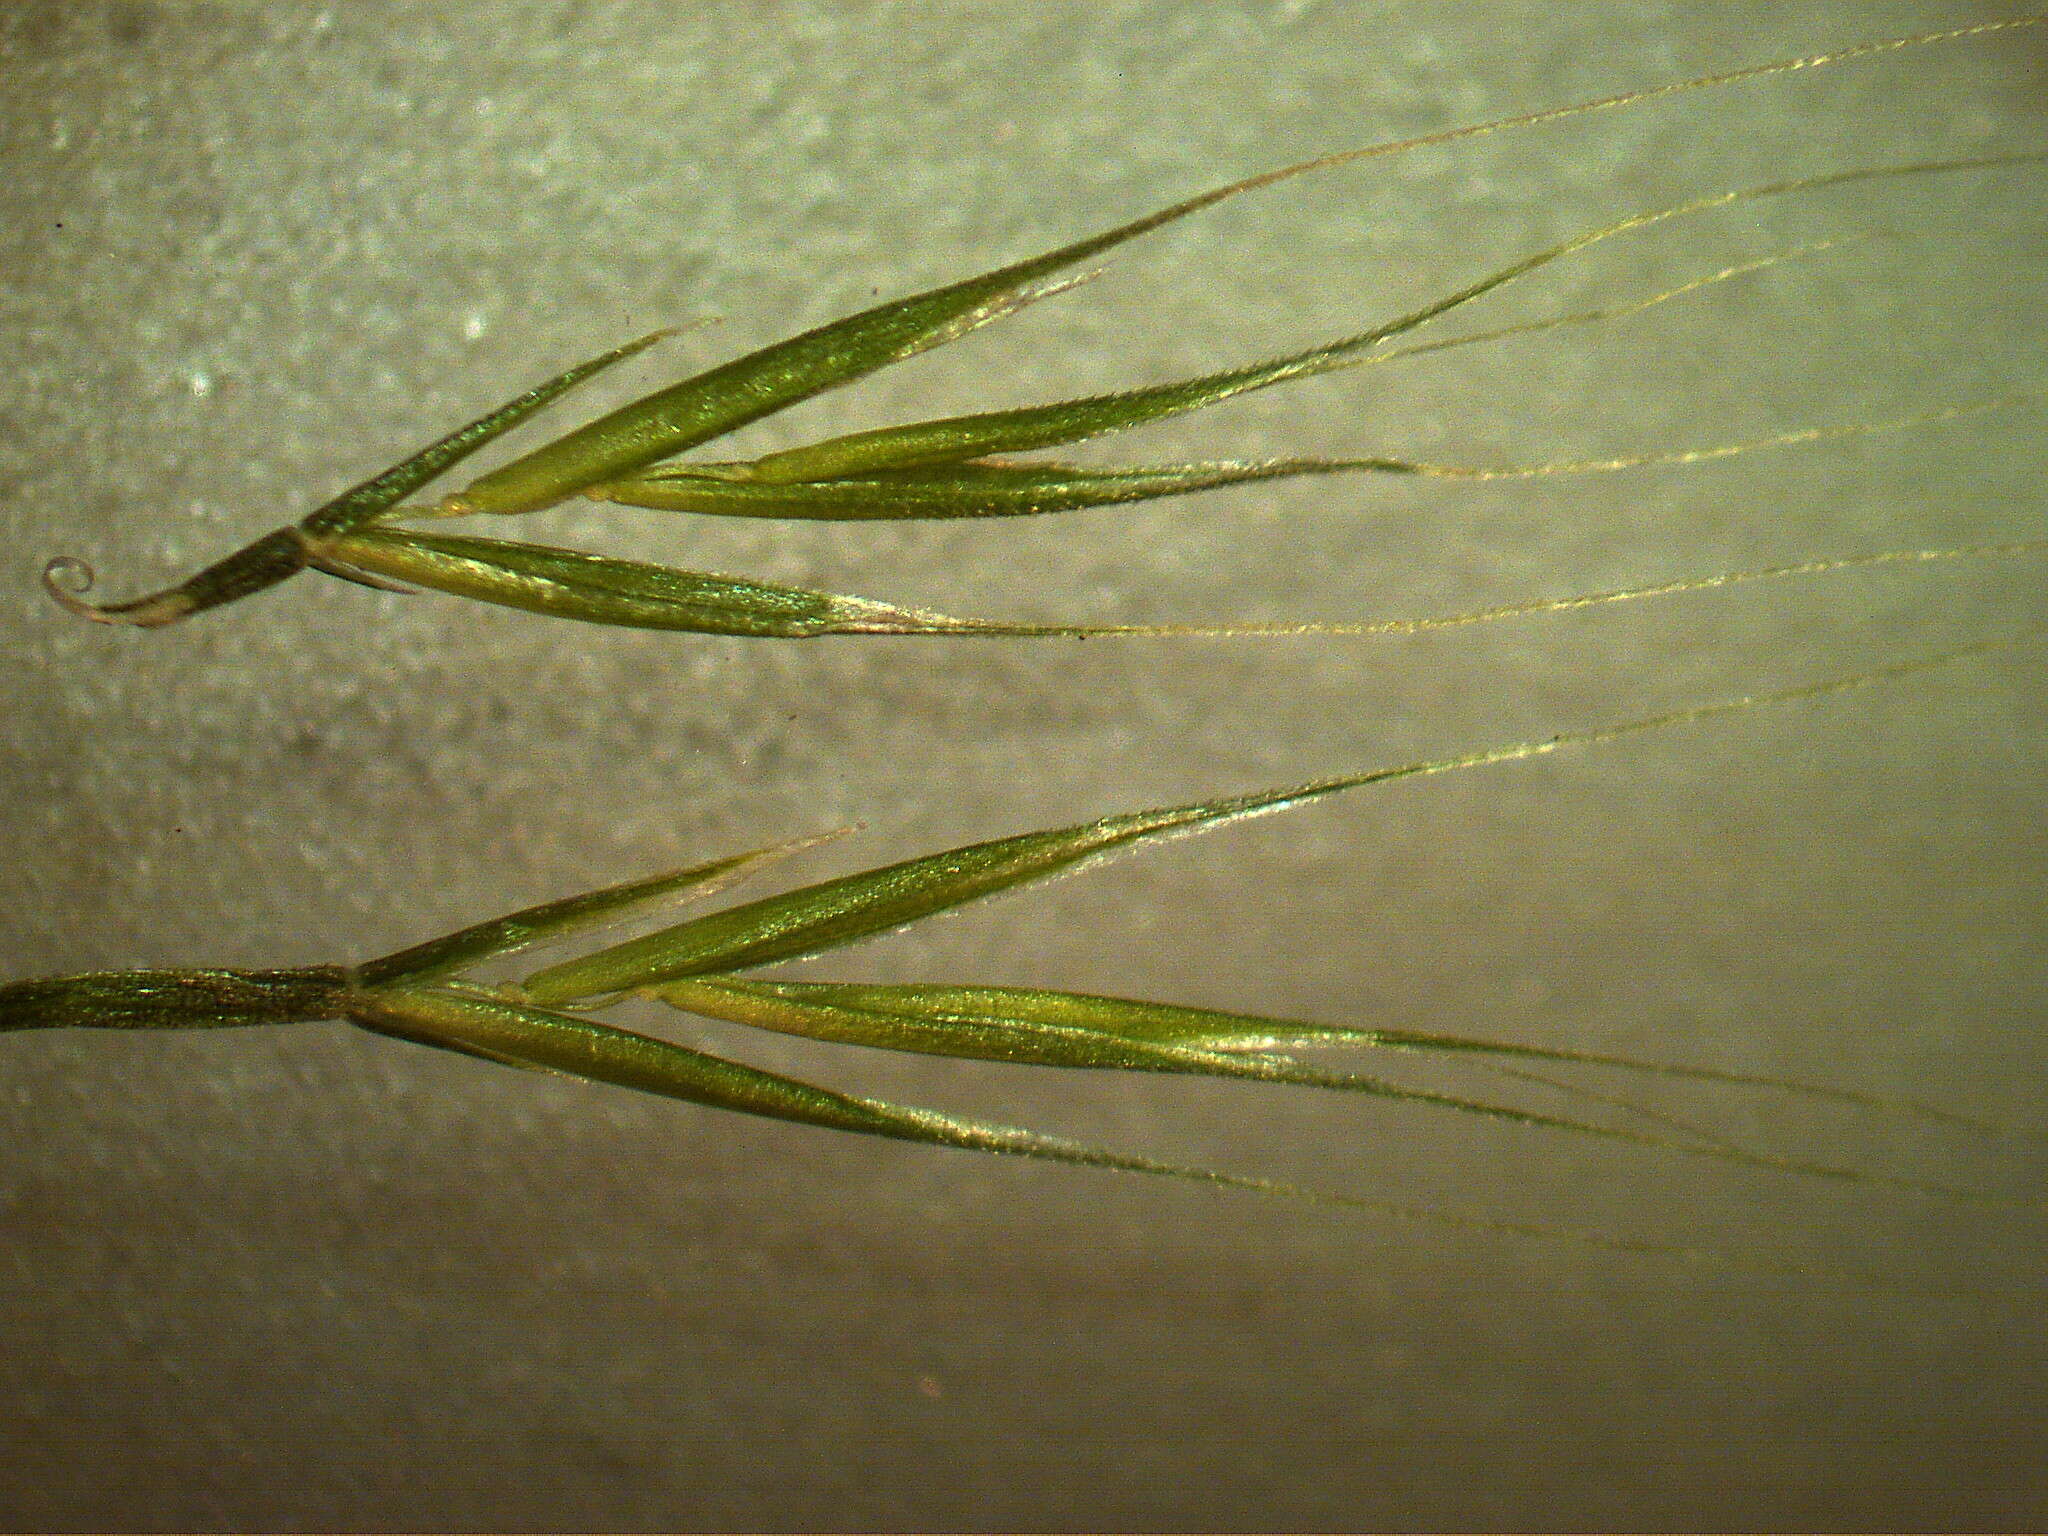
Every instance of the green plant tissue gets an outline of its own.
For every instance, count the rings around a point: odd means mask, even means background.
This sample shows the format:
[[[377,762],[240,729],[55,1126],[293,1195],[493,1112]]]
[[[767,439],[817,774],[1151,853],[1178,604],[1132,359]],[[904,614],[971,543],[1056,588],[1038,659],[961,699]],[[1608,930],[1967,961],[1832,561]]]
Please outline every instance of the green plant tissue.
[[[166,586],[562,368],[650,330],[705,320],[477,459],[478,470],[687,370],[1296,158],[1848,44],[2020,14],[2008,4],[1227,3],[390,3],[12,0],[0,7],[0,626],[0,977],[158,965],[285,966],[375,956],[518,906],[859,822],[791,879],[812,880],[972,840],[1548,736],[1932,653],[2042,621],[2034,559],[1887,568],[1399,639],[742,639],[616,631],[310,578],[153,633],[79,624],[36,588],[49,556],[90,559],[108,601]],[[647,1004],[632,1025],[854,1091],[1323,1188],[1816,1260],[1899,1278],[1898,1295],[1428,1230],[1235,1194],[754,1123],[317,1026],[131,1039],[82,1030],[0,1040],[0,1525],[10,1529],[1086,1529],[1998,1527],[2038,1524],[2048,1486],[2037,1218],[1781,1181],[1334,1094],[893,1056],[691,1022]],[[830,977],[1061,989],[1672,1060],[1933,1101],[2004,1123],[2041,1125],[2047,727],[2038,646],[1889,686],[1358,795],[1166,849],[846,952]],[[2038,408],[1683,468],[1483,486],[1373,476],[1237,486],[1179,500],[984,523],[776,524],[571,503],[520,521],[511,536],[1016,622],[1176,623],[1414,617],[1811,558],[2034,536],[2045,464]],[[1846,168],[2039,148],[2045,32],[2035,28],[1907,50],[1302,178],[1234,201],[1114,253],[1099,281],[742,433],[736,456],[883,425],[1182,377],[1344,336],[1577,231],[1706,192]],[[1518,463],[1663,451],[1904,415],[2043,387],[2041,171],[2025,167],[1783,198],[1605,243],[1491,299],[1475,329],[1623,302],[1780,249],[1860,237],[1630,318],[1302,382],[1074,451],[1091,464],[1311,455]],[[2020,1195],[2040,1188],[2041,1144],[1927,1134],[1716,1088],[1674,1085],[1653,1102],[1735,1136]],[[1424,1061],[1412,1081],[1492,1096],[1500,1080]]]

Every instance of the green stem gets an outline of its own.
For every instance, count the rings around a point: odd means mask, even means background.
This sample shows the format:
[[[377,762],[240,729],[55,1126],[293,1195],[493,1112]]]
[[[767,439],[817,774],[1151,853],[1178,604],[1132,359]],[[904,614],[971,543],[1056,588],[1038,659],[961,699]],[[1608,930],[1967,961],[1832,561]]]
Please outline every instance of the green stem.
[[[335,965],[288,969],[252,970],[211,969],[98,972],[32,979],[0,986],[0,1032],[25,1029],[78,1027],[140,1029],[239,1027],[341,1018],[353,986],[349,971]]]

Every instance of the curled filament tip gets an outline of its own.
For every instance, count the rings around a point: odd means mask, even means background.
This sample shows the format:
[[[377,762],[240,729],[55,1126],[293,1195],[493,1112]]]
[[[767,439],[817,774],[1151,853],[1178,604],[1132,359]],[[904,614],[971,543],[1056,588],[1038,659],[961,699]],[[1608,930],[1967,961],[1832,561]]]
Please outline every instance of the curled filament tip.
[[[83,600],[96,578],[91,564],[75,557],[61,556],[49,561],[42,574],[42,584],[52,599],[67,611],[94,622],[148,628],[171,624],[203,609],[234,601],[297,573],[308,565],[312,556],[306,540],[296,529],[280,529],[176,586],[126,603],[99,605]]]
[[[193,611],[195,605],[182,589],[175,588],[123,604],[99,605],[86,601],[83,596],[95,585],[95,571],[89,563],[77,557],[61,556],[49,560],[42,573],[42,585],[53,601],[71,613],[97,623],[153,627],[171,623]]]

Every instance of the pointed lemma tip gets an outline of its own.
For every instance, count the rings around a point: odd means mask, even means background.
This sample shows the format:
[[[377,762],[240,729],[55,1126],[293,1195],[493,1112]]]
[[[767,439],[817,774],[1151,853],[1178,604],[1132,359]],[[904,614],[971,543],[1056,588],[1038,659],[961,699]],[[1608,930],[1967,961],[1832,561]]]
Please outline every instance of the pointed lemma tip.
[[[58,556],[47,562],[40,577],[45,591],[60,607],[77,616],[100,624],[152,627],[171,623],[194,610],[188,596],[175,589],[130,603],[102,606],[83,600],[94,584],[97,576],[90,563],[78,557]]]

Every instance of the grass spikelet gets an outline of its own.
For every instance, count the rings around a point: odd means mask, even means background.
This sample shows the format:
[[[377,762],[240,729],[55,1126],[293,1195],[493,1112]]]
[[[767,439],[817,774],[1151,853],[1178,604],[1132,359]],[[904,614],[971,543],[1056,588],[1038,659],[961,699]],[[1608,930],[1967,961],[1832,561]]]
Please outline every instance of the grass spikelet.
[[[708,515],[852,521],[1018,517],[1123,505],[1265,481],[1369,473],[1449,480],[1523,479],[1685,464],[1865,433],[1925,427],[1980,411],[2040,403],[2043,391],[1959,404],[1896,421],[1796,428],[1757,440],[1584,461],[1490,467],[1431,463],[1391,455],[1200,462],[1104,469],[1010,458],[1132,429],[1286,382],[1514,335],[1635,315],[1698,290],[1848,243],[1849,235],[1743,260],[1643,298],[1457,337],[1388,345],[1586,248],[1680,219],[1848,184],[2021,169],[2048,159],[2037,150],[1854,168],[1718,191],[1635,213],[1523,255],[1408,312],[1302,351],[1180,380],[1012,409],[967,413],[849,433],[739,461],[690,461],[679,456],[787,408],[961,337],[1088,280],[1086,262],[1221,202],[1313,172],[1747,80],[2042,24],[2036,15],[1890,39],[1317,157],[1226,184],[1046,252],[839,319],[663,387],[525,453],[429,506],[402,506],[405,498],[566,393],[660,339],[649,335],[568,370],[174,588],[130,602],[91,604],[91,568],[64,556],[45,567],[45,587],[62,606],[94,621],[154,628],[243,597],[309,569],[401,592],[424,588],[577,622],[761,638],[862,634],[1003,637],[1369,635],[1505,616],[1492,612],[1425,621],[1134,626],[1028,623],[941,614],[875,599],[630,561],[554,546],[425,532],[395,519],[524,514],[579,496],[613,504]],[[1771,574],[1806,573],[1927,554],[1902,552],[1812,561]],[[1741,574],[1697,581],[1696,588],[1755,578]],[[1985,546],[1957,553],[2014,553],[2020,546]],[[1509,611],[1553,611],[1539,600]]]
[[[1349,1046],[1539,1062],[1553,1068],[1601,1067],[1836,1100],[1864,1109],[1997,1129],[1945,1110],[1776,1078],[1398,1028],[1290,1020],[1071,992],[964,985],[801,982],[737,974],[792,958],[825,953],[1146,844],[1221,827],[1369,786],[1535,757],[1767,706],[1813,699],[1961,662],[2039,637],[2028,633],[1792,687],[1577,732],[1250,794],[1127,814],[958,847],[740,903],[538,969],[518,984],[477,979],[476,968],[625,919],[664,899],[701,899],[818,839],[774,845],[520,910],[353,967],[326,965],[286,971],[133,971],[34,979],[0,986],[0,1029],[245,1027],[331,1019],[502,1065],[568,1075],[728,1110],[863,1135],[1200,1182],[1489,1231],[1691,1258],[1722,1257],[1674,1245],[1412,1207],[1125,1153],[1023,1129],[858,1097],[590,1018],[636,992],[708,1018],[863,1047],[1072,1069],[1194,1074],[1354,1093],[1768,1173],[2012,1204],[2002,1196],[1897,1173],[1754,1151],[1647,1109],[1660,1131],[1544,1112],[1313,1065],[1285,1053],[1306,1046]]]

